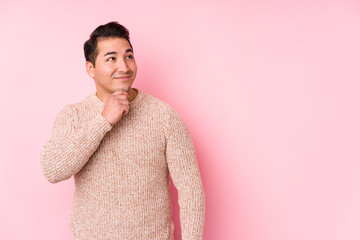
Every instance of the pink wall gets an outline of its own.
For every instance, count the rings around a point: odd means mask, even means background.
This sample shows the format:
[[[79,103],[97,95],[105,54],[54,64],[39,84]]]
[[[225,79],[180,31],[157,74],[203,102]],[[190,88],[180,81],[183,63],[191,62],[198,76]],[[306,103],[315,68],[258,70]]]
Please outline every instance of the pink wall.
[[[73,180],[54,185],[45,181],[40,168],[40,150],[49,136],[54,118],[63,106],[80,100],[94,91],[94,84],[85,71],[82,45],[94,27],[115,19],[129,28],[139,70],[134,86],[172,104],[187,123],[195,143],[207,199],[207,207],[204,240],[234,239],[255,240],[298,240],[308,239],[345,240],[360,239],[360,162],[360,104],[360,4],[356,1],[333,0],[329,1],[245,1],[144,1],[60,1],[56,4],[45,1],[0,1],[0,72],[1,76],[0,167],[0,239],[62,240],[71,238],[68,220],[72,206]],[[180,236],[178,214],[174,213],[176,236]],[[173,197],[177,193],[172,186]]]

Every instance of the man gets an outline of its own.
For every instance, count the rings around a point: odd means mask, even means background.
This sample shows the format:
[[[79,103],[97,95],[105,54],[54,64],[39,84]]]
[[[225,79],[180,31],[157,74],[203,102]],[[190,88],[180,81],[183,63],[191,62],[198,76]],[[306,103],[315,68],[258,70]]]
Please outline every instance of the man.
[[[82,240],[105,239],[174,239],[173,234],[174,226],[171,218],[172,210],[169,188],[169,172],[178,191],[182,239],[202,239],[205,210],[205,197],[194,148],[189,132],[182,119],[170,105],[140,90],[132,87],[137,71],[133,48],[130,42],[128,30],[116,22],[110,22],[95,29],[84,45],[87,73],[95,80],[96,93],[89,96],[79,103],[68,105],[57,115],[51,136],[43,149],[41,157],[42,171],[47,180],[53,183],[65,180],[74,175],[75,182],[74,205],[70,220],[73,238]]]

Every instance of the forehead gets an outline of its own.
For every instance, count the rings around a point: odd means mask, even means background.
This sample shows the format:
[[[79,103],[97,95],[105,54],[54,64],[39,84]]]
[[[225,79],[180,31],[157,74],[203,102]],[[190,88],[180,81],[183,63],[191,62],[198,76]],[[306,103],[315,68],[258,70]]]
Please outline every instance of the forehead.
[[[132,48],[131,47],[129,43],[126,39],[122,38],[100,38],[97,43],[97,49],[99,53],[99,54],[104,53],[111,51],[114,51],[119,53],[123,53],[127,50]]]

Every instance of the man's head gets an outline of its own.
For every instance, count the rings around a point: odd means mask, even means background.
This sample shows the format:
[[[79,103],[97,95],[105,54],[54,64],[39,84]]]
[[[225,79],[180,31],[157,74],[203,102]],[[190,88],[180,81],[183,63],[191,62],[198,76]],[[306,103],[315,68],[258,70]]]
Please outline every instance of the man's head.
[[[103,39],[110,38],[121,38],[126,39],[129,43],[131,47],[132,51],[133,50],[132,46],[130,42],[129,31],[123,26],[117,22],[110,22],[104,25],[101,25],[94,30],[90,35],[90,39],[85,42],[84,45],[84,53],[86,61],[87,61],[91,62],[94,66],[95,68],[95,61],[98,54],[98,47],[97,45],[98,41]]]
[[[89,40],[86,41],[84,45],[84,50],[86,61],[86,68],[89,76],[94,78],[97,91],[97,95],[101,100],[106,98],[118,89],[128,91],[130,90],[136,75],[137,69],[132,46],[129,40],[129,34],[128,30],[117,22],[110,22],[110,23],[97,27],[91,35]]]

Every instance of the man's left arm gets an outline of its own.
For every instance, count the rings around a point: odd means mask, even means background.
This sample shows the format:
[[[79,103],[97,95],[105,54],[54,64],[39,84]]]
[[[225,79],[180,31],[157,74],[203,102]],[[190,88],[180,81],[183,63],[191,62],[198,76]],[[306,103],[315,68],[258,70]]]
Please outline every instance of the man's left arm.
[[[179,114],[175,110],[171,108],[165,132],[166,140],[166,158],[170,174],[174,184],[178,191],[178,201],[180,209],[180,216],[182,239],[185,240],[197,240],[202,239],[205,216],[205,196],[194,147],[190,134],[185,124]]]

